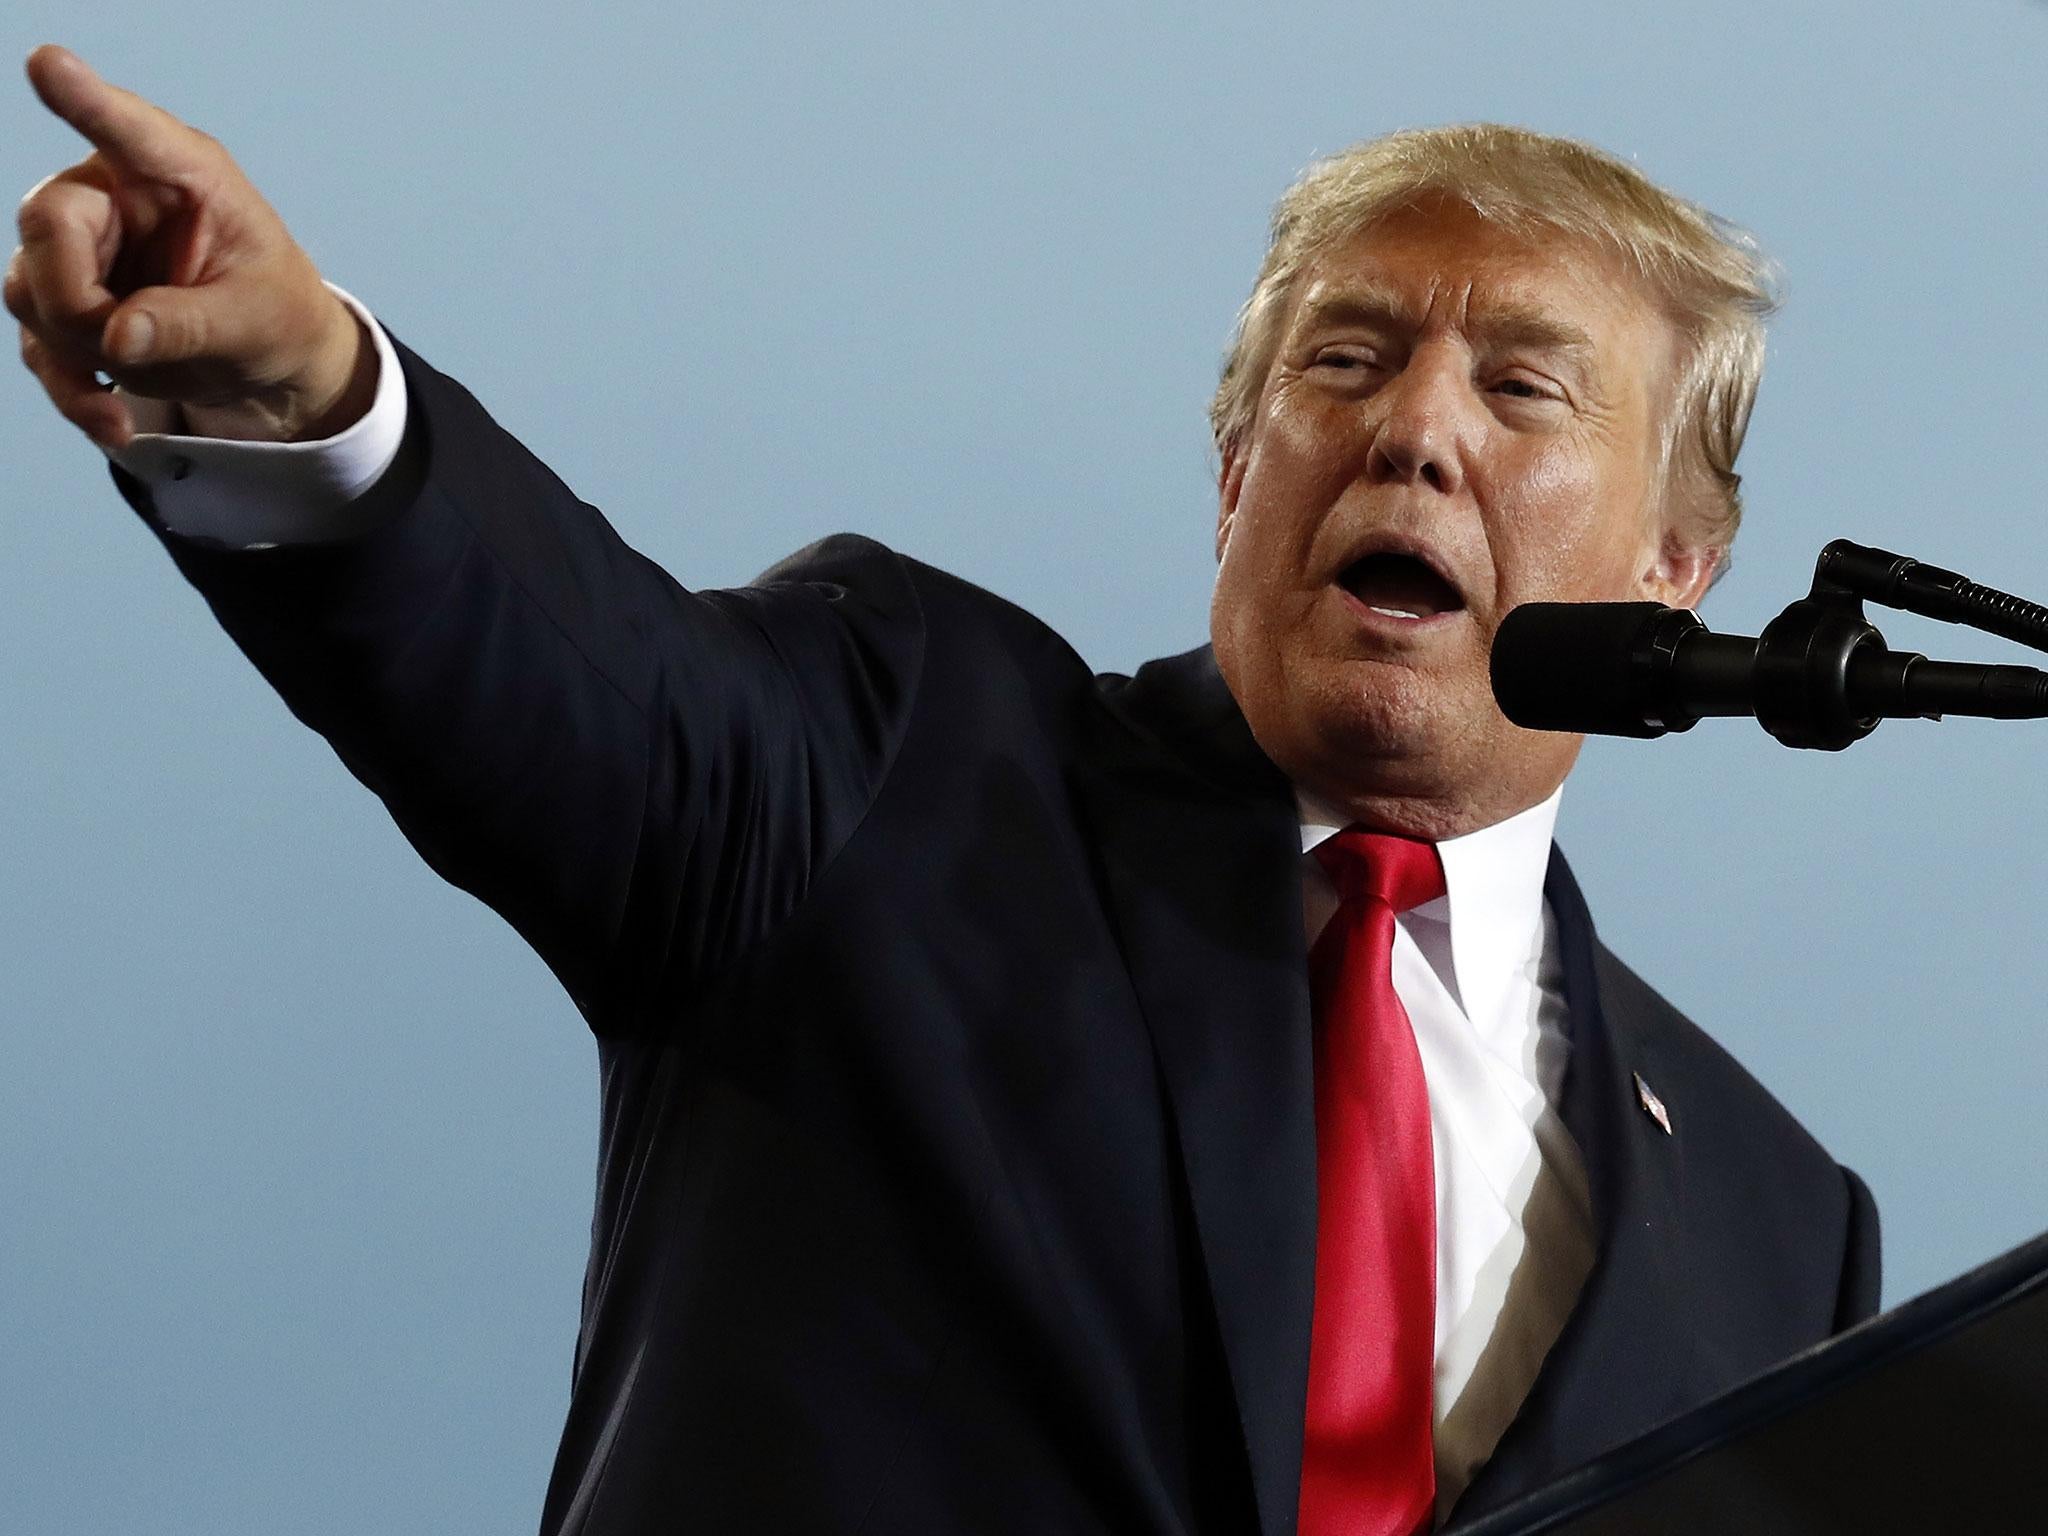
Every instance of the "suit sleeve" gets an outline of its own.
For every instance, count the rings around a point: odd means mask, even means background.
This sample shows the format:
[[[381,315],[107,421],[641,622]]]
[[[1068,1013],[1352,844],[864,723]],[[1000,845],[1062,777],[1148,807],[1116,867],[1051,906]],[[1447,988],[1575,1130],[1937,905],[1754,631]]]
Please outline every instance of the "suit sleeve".
[[[616,1033],[688,1018],[693,996],[790,913],[860,820],[885,778],[915,698],[925,637],[909,564],[871,541],[840,537],[812,547],[744,589],[691,593],[631,548],[457,385],[398,344],[410,403],[403,445],[345,541],[240,550],[169,532],[140,482],[117,470],[116,481],[233,638],[301,721],[322,734],[437,873],[496,908],[543,955],[594,1030]]]
[[[1880,1220],[1875,1201],[1864,1181],[1850,1169],[1841,1169],[1849,1194],[1849,1210],[1843,1269],[1833,1330],[1838,1333],[1877,1314],[1881,1291],[1881,1243]]]

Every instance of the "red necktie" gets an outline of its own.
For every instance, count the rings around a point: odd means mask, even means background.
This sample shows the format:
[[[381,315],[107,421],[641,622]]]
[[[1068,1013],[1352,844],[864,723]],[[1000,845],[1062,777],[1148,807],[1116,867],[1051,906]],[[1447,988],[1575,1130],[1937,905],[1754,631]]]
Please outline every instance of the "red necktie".
[[[1444,876],[1434,845],[1352,829],[1327,840],[1315,852],[1334,882],[1341,903],[1309,954],[1315,1021],[1314,1070],[1319,1224],[1298,1536],[1406,1536],[1429,1529],[1435,1498],[1432,1428],[1436,1263],[1433,1149],[1425,1082],[1411,1023],[1393,988],[1390,966],[1396,915],[1445,893]]]

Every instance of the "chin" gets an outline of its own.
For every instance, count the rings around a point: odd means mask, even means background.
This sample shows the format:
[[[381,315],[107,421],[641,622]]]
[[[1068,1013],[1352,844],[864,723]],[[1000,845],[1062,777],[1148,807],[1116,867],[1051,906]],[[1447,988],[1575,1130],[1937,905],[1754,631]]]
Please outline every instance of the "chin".
[[[1264,722],[1248,710],[1254,734],[1275,762],[1297,782],[1326,795],[1416,794],[1441,781],[1464,742],[1441,686],[1402,666],[1350,661],[1336,668],[1319,668],[1296,682],[1285,705]]]

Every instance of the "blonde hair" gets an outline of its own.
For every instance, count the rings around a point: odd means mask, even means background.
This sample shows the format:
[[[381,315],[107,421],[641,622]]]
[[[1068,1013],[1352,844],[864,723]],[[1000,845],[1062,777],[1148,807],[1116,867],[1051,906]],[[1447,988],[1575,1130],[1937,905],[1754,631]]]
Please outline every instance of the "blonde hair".
[[[1699,206],[1664,191],[1622,160],[1585,143],[1514,127],[1476,124],[1403,131],[1362,143],[1311,165],[1275,205],[1269,248],[1251,294],[1239,314],[1209,414],[1217,447],[1225,455],[1243,446],[1280,341],[1280,330],[1301,271],[1325,247],[1403,209],[1439,196],[1464,204],[1482,219],[1529,237],[1561,233],[1606,247],[1642,279],[1675,328],[1680,344],[1676,384],[1666,424],[1660,475],[1667,528],[1724,558],[1741,518],[1740,478],[1735,469],[1764,363],[1764,322],[1776,307],[1776,273],[1747,233]]]

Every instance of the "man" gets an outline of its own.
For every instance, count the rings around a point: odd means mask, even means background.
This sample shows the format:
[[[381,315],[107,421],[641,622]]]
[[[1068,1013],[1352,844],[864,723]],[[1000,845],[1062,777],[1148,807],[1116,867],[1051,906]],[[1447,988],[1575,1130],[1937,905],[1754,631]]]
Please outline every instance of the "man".
[[[1877,1295],[1877,1220],[1867,1193],[1720,1051],[1601,948],[1549,832],[1578,741],[1509,727],[1485,684],[1489,641],[1508,609],[1530,599],[1699,600],[1735,531],[1735,460],[1757,375],[1763,295],[1752,260],[1704,217],[1597,151],[1508,129],[1399,134],[1318,166],[1285,198],[1214,407],[1221,466],[1212,648],[1101,679],[1027,614],[864,539],[828,539],[737,592],[689,593],[627,548],[454,385],[328,287],[219,147],[55,49],[36,53],[31,81],[96,153],[30,194],[4,293],[52,403],[116,457],[119,484],[251,659],[375,792],[435,869],[498,908],[554,967],[599,1041],[604,1149],[572,1404],[544,1518],[546,1530],[1406,1532],[1496,1506],[1871,1312]]]

